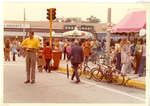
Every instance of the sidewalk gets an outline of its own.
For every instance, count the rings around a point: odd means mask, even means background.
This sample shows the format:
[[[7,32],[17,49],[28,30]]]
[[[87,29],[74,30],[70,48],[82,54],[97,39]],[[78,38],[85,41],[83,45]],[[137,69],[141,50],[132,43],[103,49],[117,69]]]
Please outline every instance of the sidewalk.
[[[133,87],[143,89],[145,90],[146,88],[146,77],[139,77],[138,74],[134,74],[130,73],[132,74],[127,74],[127,76],[125,80],[126,82],[127,80],[126,86],[131,87]],[[67,64],[66,60],[61,60],[59,66],[58,70],[61,71],[66,72],[67,70]],[[72,73],[71,63],[69,61],[68,64],[69,72]],[[90,68],[96,67],[94,66],[97,66],[91,63],[89,64]],[[118,79],[121,80],[123,79]]]

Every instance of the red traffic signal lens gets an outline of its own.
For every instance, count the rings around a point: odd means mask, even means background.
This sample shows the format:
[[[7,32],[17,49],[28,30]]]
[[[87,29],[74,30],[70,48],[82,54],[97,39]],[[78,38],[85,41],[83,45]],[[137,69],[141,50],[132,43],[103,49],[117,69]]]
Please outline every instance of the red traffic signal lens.
[[[50,12],[50,9],[47,9],[47,12]]]
[[[55,12],[56,10],[56,8],[52,8],[52,11]]]

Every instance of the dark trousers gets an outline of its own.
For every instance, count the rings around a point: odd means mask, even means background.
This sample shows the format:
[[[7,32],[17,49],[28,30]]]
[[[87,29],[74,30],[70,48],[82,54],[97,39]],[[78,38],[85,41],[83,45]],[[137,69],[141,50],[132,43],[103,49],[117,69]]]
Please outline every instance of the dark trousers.
[[[50,64],[49,66],[50,62],[51,59],[46,59],[46,65],[45,69],[47,72],[47,69],[49,73],[50,71]]]
[[[121,70],[121,53],[117,53],[116,56],[116,70],[117,68],[120,72]]]
[[[74,77],[75,75],[78,82],[79,81],[80,81],[78,74],[78,64],[73,64],[73,71],[72,78],[71,78],[73,81]]]
[[[13,61],[15,61],[15,57],[16,53],[13,53]]]
[[[69,60],[70,54],[71,53],[67,53],[67,60]]]
[[[137,74],[139,69],[141,57],[141,53],[138,52],[135,54],[136,62],[135,74]]]
[[[144,65],[146,61],[146,56],[142,56],[140,63],[139,72],[137,73],[142,74],[144,69]]]
[[[85,56],[84,59],[84,61],[87,65],[88,60],[88,56]]]
[[[67,52],[64,52],[64,61],[66,58]]]

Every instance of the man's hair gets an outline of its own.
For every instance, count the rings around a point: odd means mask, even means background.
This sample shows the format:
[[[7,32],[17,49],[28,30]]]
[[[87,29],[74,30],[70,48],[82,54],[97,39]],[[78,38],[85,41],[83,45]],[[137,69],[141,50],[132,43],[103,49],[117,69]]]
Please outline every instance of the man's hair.
[[[46,42],[46,45],[49,46],[49,42]]]
[[[34,34],[34,32],[32,31],[28,32],[31,33],[33,36]]]

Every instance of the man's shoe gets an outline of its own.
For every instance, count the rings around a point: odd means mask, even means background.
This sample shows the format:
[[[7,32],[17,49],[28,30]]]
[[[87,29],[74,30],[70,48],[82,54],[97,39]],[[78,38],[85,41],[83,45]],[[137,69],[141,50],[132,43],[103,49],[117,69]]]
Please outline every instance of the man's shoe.
[[[28,80],[24,82],[25,84],[30,83],[30,81]]]
[[[35,82],[36,81],[31,81],[31,84],[34,84]]]
[[[76,83],[79,83],[80,81],[81,80],[77,80]]]
[[[71,80],[73,80],[73,77],[71,77]]]

